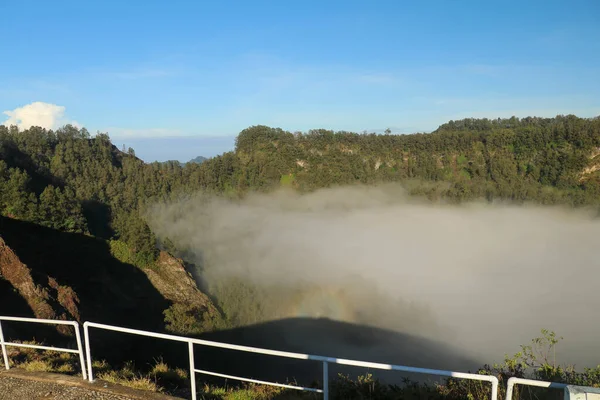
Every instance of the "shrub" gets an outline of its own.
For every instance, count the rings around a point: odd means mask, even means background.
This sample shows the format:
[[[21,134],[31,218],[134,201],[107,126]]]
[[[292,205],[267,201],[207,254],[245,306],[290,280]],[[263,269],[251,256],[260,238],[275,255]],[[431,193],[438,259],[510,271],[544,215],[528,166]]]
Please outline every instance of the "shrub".
[[[222,318],[218,315],[214,315],[205,307],[201,307],[180,303],[175,303],[164,311],[166,328],[169,331],[177,334],[190,336],[191,335],[197,335],[206,332],[212,331],[223,326]]]

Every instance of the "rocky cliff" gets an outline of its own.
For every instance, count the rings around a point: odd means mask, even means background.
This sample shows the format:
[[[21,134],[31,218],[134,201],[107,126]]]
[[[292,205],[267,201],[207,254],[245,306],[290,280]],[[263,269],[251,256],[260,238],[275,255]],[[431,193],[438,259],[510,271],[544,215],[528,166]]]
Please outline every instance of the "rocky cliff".
[[[110,248],[106,241],[80,234],[66,233],[0,216],[0,315],[28,316],[51,319],[85,320],[159,331],[165,331],[165,312],[177,304],[184,305],[191,310],[216,316],[220,313],[205,294],[198,289],[194,280],[186,270],[182,261],[162,251],[157,262],[150,268],[141,268],[119,261],[111,255]]]
[[[4,240],[0,237],[0,279],[12,286],[12,291],[20,296],[29,307],[36,318],[51,319],[60,319],[79,320],[80,316],[78,308],[79,299],[74,291],[69,287],[62,285],[54,278],[42,273],[37,276],[37,280],[44,283],[35,283],[32,271],[27,265],[23,264],[17,256],[6,244]],[[15,309],[11,310],[11,302],[3,302],[2,311],[3,315],[11,315],[18,316],[21,310]]]

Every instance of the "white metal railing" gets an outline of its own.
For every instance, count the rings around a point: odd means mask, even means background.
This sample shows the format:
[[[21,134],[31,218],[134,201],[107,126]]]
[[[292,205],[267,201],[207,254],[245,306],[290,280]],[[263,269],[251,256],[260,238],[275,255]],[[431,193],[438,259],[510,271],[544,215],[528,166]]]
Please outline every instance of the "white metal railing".
[[[88,377],[89,381],[93,383],[93,372],[91,356],[91,349],[89,337],[89,328],[94,328],[125,333],[174,341],[187,343],[188,345],[192,399],[196,399],[195,373],[200,373],[216,375],[216,373],[200,370],[195,368],[194,359],[194,344],[255,353],[289,358],[302,359],[310,359],[308,355],[243,346],[209,341],[167,334],[158,333],[128,328],[125,328],[90,322],[83,323],[87,359]],[[284,387],[292,389],[321,393],[327,392],[319,389],[288,385],[284,385],[272,382],[261,381],[255,383]],[[228,378],[243,381],[254,381],[247,378],[227,375]]]
[[[404,366],[360,361],[328,357],[281,351],[203,340],[174,335],[158,333],[89,322],[83,323],[85,346],[86,350],[84,355],[78,323],[74,321],[54,320],[0,316],[0,345],[6,370],[10,368],[7,350],[7,346],[39,349],[79,354],[83,379],[93,382],[93,373],[89,329],[93,328],[180,342],[188,344],[189,363],[192,399],[197,400],[195,374],[202,374],[248,382],[310,392],[322,393],[325,400],[329,400],[329,364],[335,364],[384,370],[433,375],[491,383],[491,400],[498,400],[498,379],[494,376]],[[208,371],[195,368],[194,357],[194,345],[206,346],[265,355],[295,359],[316,361],[322,363],[323,373],[323,388],[319,389],[283,384]],[[20,343],[6,342],[2,330],[1,321],[11,321],[72,326],[75,331],[77,343],[77,349],[71,349]],[[512,377],[507,381],[506,400],[512,400],[514,388],[517,384],[544,388],[561,389],[567,392],[569,388],[580,390],[586,393],[600,394],[599,389],[558,383]]]
[[[88,379],[93,383],[93,375],[89,334],[89,328],[94,328],[162,339],[187,343],[188,347],[192,400],[196,400],[196,394],[195,373],[205,374],[243,381],[288,388],[292,389],[322,393],[325,400],[329,400],[329,392],[328,388],[329,376],[328,369],[329,363],[352,366],[433,375],[472,380],[492,383],[491,400],[497,400],[498,384],[498,379],[494,376],[421,368],[359,361],[280,351],[230,344],[159,333],[88,322],[83,323],[86,350],[88,373]],[[296,359],[318,361],[322,363],[323,369],[323,390],[289,385],[257,380],[196,369],[194,363],[194,345],[199,345],[280,357]]]
[[[506,400],[512,400],[514,387],[516,384],[535,387],[555,389],[561,389],[565,392],[567,388],[576,388],[586,393],[599,393],[598,388],[587,387],[581,386],[569,385],[562,383],[551,382],[520,378],[512,377],[508,379],[507,383]]]
[[[547,388],[564,389],[568,386],[566,384],[551,382],[542,381],[520,378],[512,377],[507,380],[506,400],[512,400],[514,386],[518,384],[522,385],[538,387]]]
[[[81,366],[81,372],[84,380],[87,379],[83,350],[79,328],[79,324],[74,321],[54,320],[31,318],[0,316],[0,347],[3,355],[3,359],[6,370],[10,369],[8,354],[6,346],[14,347],[29,348],[62,352],[75,354],[79,354]],[[77,342],[77,349],[60,348],[47,346],[20,343],[8,342],[5,341],[1,323],[3,321],[11,321],[59,325],[69,325],[74,328]]]

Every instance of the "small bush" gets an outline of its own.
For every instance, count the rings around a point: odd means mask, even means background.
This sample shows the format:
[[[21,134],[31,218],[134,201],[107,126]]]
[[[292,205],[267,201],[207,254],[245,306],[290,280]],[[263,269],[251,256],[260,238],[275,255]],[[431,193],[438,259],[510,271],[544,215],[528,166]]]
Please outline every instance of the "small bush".
[[[269,399],[286,400],[313,399],[321,399],[322,395],[294,390],[275,387],[266,385],[250,384],[242,384],[238,387],[232,387],[226,388],[205,384],[199,391],[200,398],[207,400],[271,400]]]
[[[205,332],[209,332],[221,327],[222,323],[221,317],[210,312],[208,309],[180,303],[175,303],[164,311],[166,329],[171,332],[181,335],[191,336],[200,334]]]
[[[28,371],[43,372],[49,372],[71,374],[80,374],[81,368],[78,356],[75,354],[53,351],[41,350],[29,348],[10,347],[8,351],[11,367],[15,367],[24,369]],[[44,343],[40,343],[33,341],[24,341],[15,343],[38,345],[44,345]]]
[[[189,378],[187,371],[181,368],[172,369],[160,358],[155,364],[149,374],[154,377],[156,381],[160,382],[164,386],[179,386],[186,385]]]
[[[136,368],[135,364],[131,362],[125,363],[120,369],[111,367],[106,361],[93,361],[93,367],[95,376],[99,379],[141,390],[174,394],[181,392],[189,391],[190,384],[189,379],[188,372],[181,368],[171,368],[161,359],[157,359],[154,364],[143,370]]]
[[[63,364],[54,369],[56,370],[56,372],[60,373],[69,374],[73,374],[75,371],[72,364]]]
[[[37,360],[33,360],[35,361],[29,361],[19,365],[19,367],[31,372],[52,372],[55,370],[54,369],[51,363],[47,361]]]
[[[109,244],[111,255],[123,263],[130,264],[135,266],[141,269],[146,268],[155,269],[155,256],[152,252],[134,251],[126,242],[119,240],[110,240]]]
[[[331,381],[330,388],[333,399],[388,400],[402,399],[407,400],[476,400],[490,398],[491,386],[487,383],[452,378],[441,380],[433,385],[407,380],[401,385],[388,385],[368,373],[353,379],[346,375],[340,375]],[[540,337],[533,339],[529,345],[521,346],[521,350],[512,356],[506,356],[502,364],[486,365],[475,373],[496,376],[500,381],[499,398],[505,398],[506,382],[510,377],[522,377],[585,386],[600,387],[600,366],[593,368],[587,368],[582,372],[577,372],[573,366],[561,366],[554,357],[555,348],[562,338],[556,336],[554,332],[543,330]],[[93,365],[95,377],[109,382],[143,390],[173,394],[189,394],[189,372],[181,368],[171,369],[161,358],[142,372],[131,362],[125,364],[119,369],[112,368],[106,361],[94,361]],[[199,388],[200,398],[210,400],[258,400],[275,399],[280,400],[317,399],[320,395],[269,386],[253,384],[241,384],[237,386],[227,388],[204,385]],[[80,374],[80,368],[76,355],[61,352],[12,347],[8,349],[12,365],[29,371]],[[558,392],[541,388],[517,387],[513,396],[514,400],[555,400]],[[35,342],[24,342],[30,344]]]
[[[137,375],[131,375],[122,371],[111,371],[98,374],[98,379],[100,379],[108,382],[125,386],[140,390],[150,391],[155,392],[159,392],[163,389],[159,386],[147,376]]]

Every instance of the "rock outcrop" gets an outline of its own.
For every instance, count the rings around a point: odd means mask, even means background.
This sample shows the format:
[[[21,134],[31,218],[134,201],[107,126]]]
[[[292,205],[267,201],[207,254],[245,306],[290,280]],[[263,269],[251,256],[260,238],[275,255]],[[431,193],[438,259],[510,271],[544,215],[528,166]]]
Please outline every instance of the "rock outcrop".
[[[155,263],[143,268],[119,260],[113,256],[109,244],[104,240],[81,234],[68,233],[5,217],[0,217],[0,315],[26,316],[39,318],[97,322],[155,331],[173,330],[173,326],[184,326],[185,318],[192,317],[197,331],[205,324],[209,330],[210,321],[221,319],[221,314],[208,296],[199,289],[194,279],[186,270],[184,262],[163,251]],[[166,315],[169,310],[170,322],[166,322]],[[61,331],[73,331],[69,326]]]
[[[45,284],[40,283],[36,283],[32,274],[32,270],[19,259],[12,249],[7,246],[4,240],[0,237],[0,279],[7,281],[22,298],[27,304],[36,318],[48,319],[79,320],[79,313],[78,306],[79,300],[76,293],[70,288],[59,284],[56,279],[43,274],[36,274],[39,281],[45,282]],[[69,328],[59,327],[59,331],[69,331]]]

